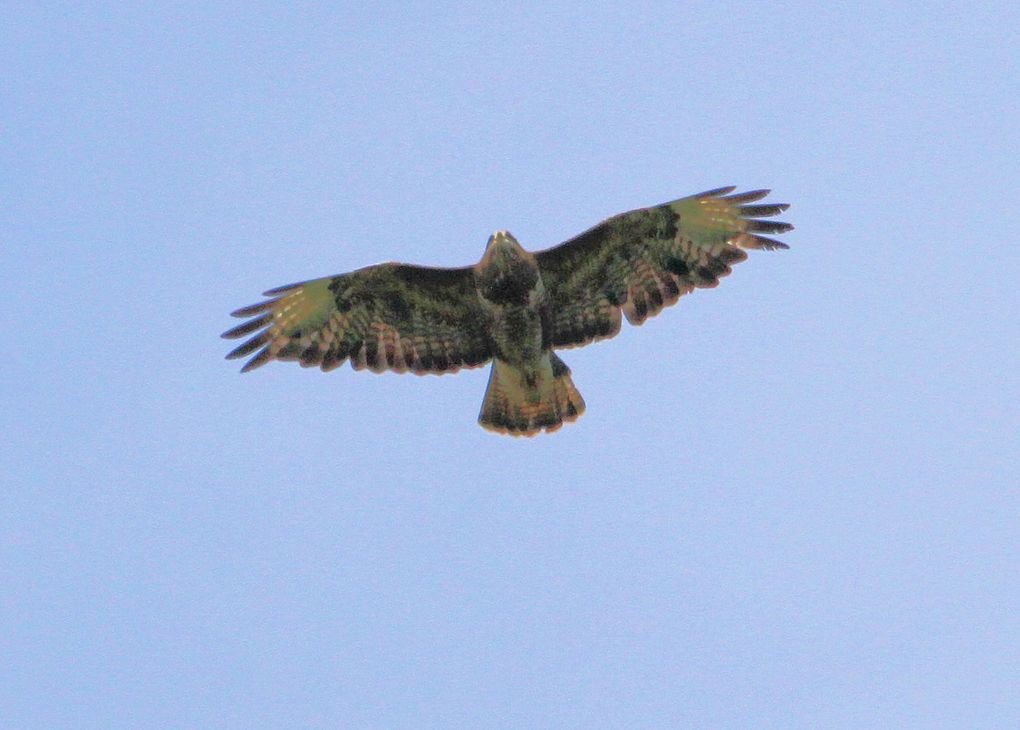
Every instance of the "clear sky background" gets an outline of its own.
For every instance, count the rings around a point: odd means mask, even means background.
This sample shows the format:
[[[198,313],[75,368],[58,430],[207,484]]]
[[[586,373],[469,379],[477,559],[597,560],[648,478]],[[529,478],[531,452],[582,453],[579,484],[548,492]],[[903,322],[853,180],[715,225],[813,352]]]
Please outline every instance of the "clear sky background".
[[[0,727],[623,728],[704,727],[1020,727],[1020,324],[1020,163],[1020,12],[1011,4],[866,3],[835,10],[815,3],[531,3],[510,10],[495,3],[113,4],[7,3],[0,13],[0,281],[3,291],[0,408]],[[488,371],[438,378],[304,370],[283,362],[241,377],[218,334],[236,322],[226,315],[273,286],[392,259],[435,265],[474,264],[492,230],[507,227],[532,250],[556,244],[611,214],[727,184],[775,189],[771,200],[790,203],[790,252],[755,252],[717,290],[701,291],[616,340],[563,354],[589,407],[578,423],[528,441],[495,436],[475,425]]]

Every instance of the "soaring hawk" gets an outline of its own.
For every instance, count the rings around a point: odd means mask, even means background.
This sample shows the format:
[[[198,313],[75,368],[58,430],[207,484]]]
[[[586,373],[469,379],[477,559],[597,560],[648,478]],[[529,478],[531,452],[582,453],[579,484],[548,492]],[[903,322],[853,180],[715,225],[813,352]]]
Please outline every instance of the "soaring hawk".
[[[757,234],[780,234],[793,229],[790,224],[762,219],[785,211],[787,204],[753,204],[768,195],[768,189],[735,194],[732,186],[613,216],[560,245],[533,253],[525,251],[507,230],[492,234],[479,264],[460,268],[436,268],[387,262],[344,274],[287,285],[264,292],[270,299],[235,311],[232,316],[251,319],[223,334],[226,339],[258,333],[227,355],[228,360],[256,353],[241,370],[246,372],[273,360],[293,360],[328,371],[349,360],[355,370],[444,374],[494,361],[478,420],[485,429],[516,436],[532,436],[542,430],[553,431],[583,414],[584,403],[556,349],[581,346],[616,335],[621,326],[621,310],[631,324],[639,325],[695,288],[714,288],[733,265],[747,258],[744,249],[784,249],[786,244]]]

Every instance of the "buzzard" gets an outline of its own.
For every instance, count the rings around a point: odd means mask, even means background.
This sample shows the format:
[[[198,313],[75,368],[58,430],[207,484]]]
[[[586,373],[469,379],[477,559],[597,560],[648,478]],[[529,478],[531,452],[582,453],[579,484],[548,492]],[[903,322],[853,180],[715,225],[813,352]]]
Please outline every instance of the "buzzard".
[[[792,229],[791,224],[765,220],[787,209],[787,204],[754,204],[770,193],[767,189],[735,194],[732,186],[613,216],[560,245],[537,252],[527,252],[507,230],[491,235],[479,264],[458,268],[437,268],[387,262],[347,273],[283,286],[264,292],[271,299],[234,311],[232,316],[251,319],[221,335],[227,339],[256,334],[227,355],[228,360],[253,354],[241,371],[250,371],[272,360],[293,360],[328,371],[349,360],[354,369],[442,374],[493,362],[478,421],[486,429],[515,436],[532,436],[542,430],[553,431],[582,415],[585,405],[556,349],[581,346],[616,335],[621,326],[621,310],[631,324],[639,325],[695,288],[714,288],[733,265],[747,258],[746,249],[785,249],[787,245],[759,234],[780,234]]]

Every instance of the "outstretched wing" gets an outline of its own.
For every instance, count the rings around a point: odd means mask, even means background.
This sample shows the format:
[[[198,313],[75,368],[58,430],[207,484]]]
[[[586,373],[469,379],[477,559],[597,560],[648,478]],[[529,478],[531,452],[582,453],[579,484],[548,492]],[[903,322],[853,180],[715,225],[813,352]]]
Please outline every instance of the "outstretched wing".
[[[386,263],[344,274],[285,286],[265,292],[272,299],[234,311],[232,316],[253,318],[221,335],[228,339],[258,333],[227,355],[228,360],[256,353],[242,369],[242,373],[274,360],[298,360],[303,367],[319,366],[327,372],[349,359],[354,369],[440,374],[481,365],[491,358],[490,339],[478,301],[471,268],[445,269]]]
[[[565,243],[535,254],[551,304],[552,346],[571,348],[616,335],[621,325],[620,309],[635,326],[677,301],[680,296],[697,288],[717,286],[720,278],[729,274],[731,265],[748,258],[743,249],[788,249],[785,244],[756,234],[779,234],[793,229],[791,224],[758,219],[773,216],[788,208],[787,204],[753,205],[771,191],[761,190],[732,195],[733,186],[705,192],[654,207],[640,209],[614,216]]]

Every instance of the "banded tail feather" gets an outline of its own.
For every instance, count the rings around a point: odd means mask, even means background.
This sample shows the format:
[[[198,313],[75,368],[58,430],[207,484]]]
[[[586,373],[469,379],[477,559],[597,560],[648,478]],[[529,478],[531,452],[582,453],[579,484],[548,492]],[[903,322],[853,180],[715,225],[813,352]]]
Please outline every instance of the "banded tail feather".
[[[572,381],[570,368],[554,353],[550,352],[537,369],[530,376],[521,369],[499,359],[494,360],[478,421],[483,428],[508,435],[531,437],[542,431],[553,432],[565,423],[575,421],[585,411],[585,403]]]

